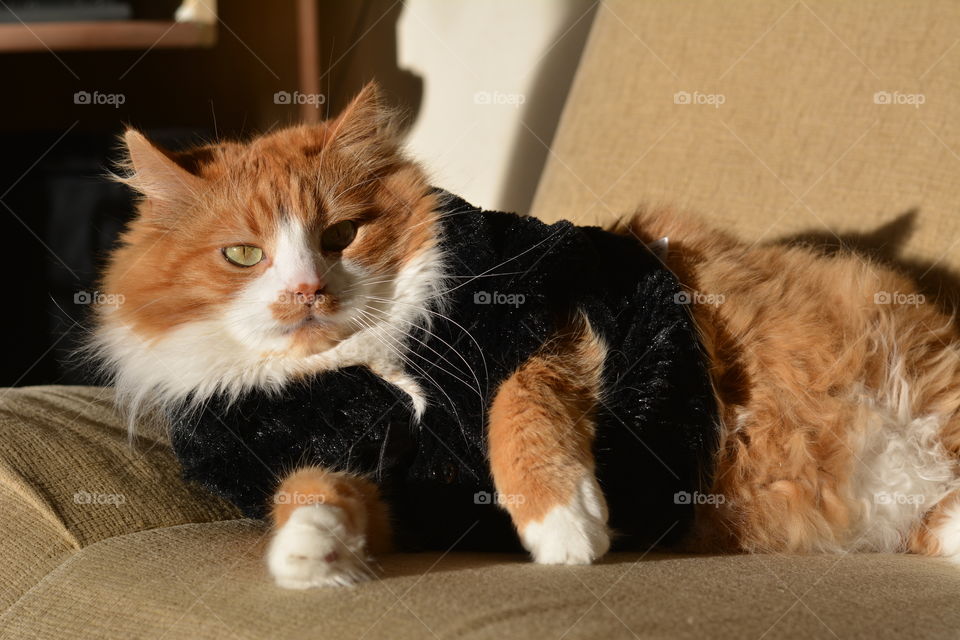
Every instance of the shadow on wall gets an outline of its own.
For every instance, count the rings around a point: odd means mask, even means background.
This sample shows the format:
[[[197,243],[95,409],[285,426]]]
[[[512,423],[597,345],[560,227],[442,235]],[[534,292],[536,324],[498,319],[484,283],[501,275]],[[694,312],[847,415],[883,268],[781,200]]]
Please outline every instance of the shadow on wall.
[[[555,44],[543,57],[534,73],[536,79],[521,112],[521,121],[526,125],[520,127],[506,179],[499,197],[506,211],[529,212],[569,91],[599,4],[595,2],[584,11],[582,3],[569,2],[564,4],[566,14],[559,24],[558,31],[551,40]]]
[[[404,113],[404,125],[409,126],[415,119],[420,110],[423,97],[423,78],[399,66],[397,24],[404,9],[404,3],[393,0],[371,0],[366,2],[346,3],[329,3],[324,9],[320,24],[320,86],[327,96],[324,118],[336,115],[369,80],[376,78],[389,102]]]
[[[529,210],[566,97],[596,10],[596,0],[527,0],[519,4],[510,0],[488,0],[484,2],[439,2],[435,0],[406,0],[397,26],[399,65],[424,79],[422,100],[406,139],[409,152],[423,163],[437,184],[456,193],[476,205],[525,213]]]
[[[922,293],[937,304],[944,312],[952,314],[960,302],[960,276],[955,272],[932,261],[906,258],[901,255],[902,249],[915,230],[919,211],[914,208],[902,213],[889,222],[869,232],[859,233],[854,232],[835,234],[828,231],[813,231],[790,236],[779,241],[783,244],[807,246],[825,255],[832,255],[846,251],[879,261],[915,279]]]

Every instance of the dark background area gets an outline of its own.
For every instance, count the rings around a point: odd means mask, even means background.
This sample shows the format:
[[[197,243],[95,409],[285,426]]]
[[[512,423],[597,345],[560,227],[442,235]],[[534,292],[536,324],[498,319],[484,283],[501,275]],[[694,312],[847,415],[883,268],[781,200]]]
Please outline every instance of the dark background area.
[[[110,160],[118,156],[115,133],[75,133],[37,132],[30,134],[7,134],[1,139],[4,152],[0,173],[23,178],[4,188],[8,191],[2,199],[2,235],[10,248],[14,275],[9,282],[12,303],[3,317],[9,342],[2,367],[0,385],[9,386],[50,383],[90,383],[93,377],[71,357],[87,329],[90,300],[95,296],[101,264],[135,208],[131,191],[109,179]],[[176,148],[205,133],[202,129],[151,131],[153,138]]]

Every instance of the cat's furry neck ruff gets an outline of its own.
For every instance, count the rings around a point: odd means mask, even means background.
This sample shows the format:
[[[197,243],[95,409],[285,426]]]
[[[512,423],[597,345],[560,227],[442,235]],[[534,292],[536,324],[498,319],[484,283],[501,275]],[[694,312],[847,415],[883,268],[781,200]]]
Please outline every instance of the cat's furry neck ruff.
[[[440,252],[436,247],[427,247],[401,269],[393,284],[397,294],[394,303],[385,303],[380,323],[362,328],[329,350],[305,357],[294,353],[264,353],[231,337],[225,326],[230,317],[214,317],[183,326],[156,340],[142,337],[126,324],[112,322],[111,309],[105,309],[101,327],[90,346],[98,355],[115,388],[118,401],[132,419],[147,407],[156,405],[186,408],[220,394],[233,399],[250,390],[277,391],[292,381],[318,372],[364,364],[408,392],[418,411],[423,411],[423,398],[418,388],[402,375],[403,360],[400,354],[405,336],[415,327],[430,326],[430,311],[439,301],[443,270]]]

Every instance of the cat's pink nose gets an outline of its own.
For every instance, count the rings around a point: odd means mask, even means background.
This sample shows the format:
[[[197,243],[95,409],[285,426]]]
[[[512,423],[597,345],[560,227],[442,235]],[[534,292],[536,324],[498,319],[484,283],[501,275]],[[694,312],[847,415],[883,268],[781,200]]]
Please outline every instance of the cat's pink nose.
[[[302,282],[290,288],[289,293],[292,294],[297,301],[301,301],[307,304],[311,304],[316,298],[324,294],[326,283],[321,279],[317,279],[306,282]]]

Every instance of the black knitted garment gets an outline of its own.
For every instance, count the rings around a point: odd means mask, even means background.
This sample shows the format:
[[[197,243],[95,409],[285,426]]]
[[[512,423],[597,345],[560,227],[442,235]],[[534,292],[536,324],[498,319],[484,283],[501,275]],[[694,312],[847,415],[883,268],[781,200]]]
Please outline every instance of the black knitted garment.
[[[420,422],[414,420],[409,396],[363,367],[349,367],[288,385],[279,395],[251,392],[232,404],[215,398],[200,411],[173,416],[173,444],[186,476],[234,503],[251,517],[264,517],[281,473],[306,463],[372,474],[389,504],[401,548],[502,550],[520,548],[508,516],[495,503],[486,445],[486,413],[500,384],[544,344],[560,324],[580,310],[607,347],[594,448],[598,479],[608,502],[615,549],[675,540],[687,530],[693,516],[691,502],[675,494],[697,492],[710,475],[709,463],[716,446],[716,407],[701,344],[678,280],[637,239],[565,222],[550,224],[508,213],[481,211],[452,195],[442,195],[441,244],[447,275],[443,288],[443,315],[433,315],[429,330],[415,332],[410,341],[407,371],[427,393],[429,405]]]

